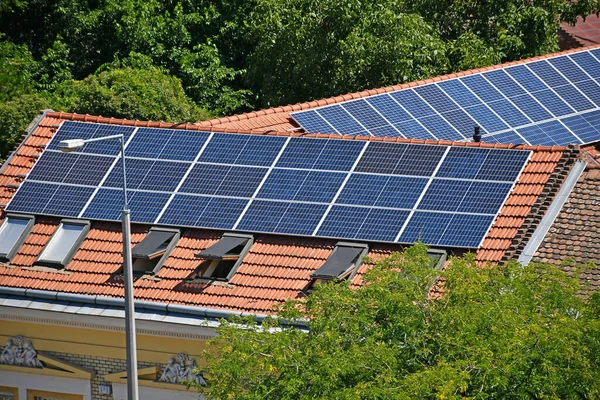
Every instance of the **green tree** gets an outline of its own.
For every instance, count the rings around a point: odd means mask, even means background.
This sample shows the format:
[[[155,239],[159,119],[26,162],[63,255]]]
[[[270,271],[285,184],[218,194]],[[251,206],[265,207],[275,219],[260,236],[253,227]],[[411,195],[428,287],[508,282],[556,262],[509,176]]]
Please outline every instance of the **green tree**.
[[[248,83],[261,99],[263,106],[271,106],[330,96],[351,91],[414,80],[440,74],[448,70],[448,61],[445,55],[445,46],[433,28],[418,15],[405,13],[402,3],[394,0],[377,1],[343,0],[266,0],[259,2],[251,17],[251,32],[258,42],[248,57]]]
[[[38,94],[27,94],[16,97],[8,102],[0,102],[0,160],[3,160],[8,154],[19,142],[24,131],[37,114],[42,110],[48,108],[48,101],[43,97]]]
[[[259,325],[248,319],[223,321],[206,354],[207,365],[203,372],[210,384],[202,389],[209,399],[446,399],[598,398],[600,393],[598,300],[588,302],[578,296],[579,284],[555,266],[530,264],[524,267],[515,262],[502,265],[477,266],[473,255],[454,259],[444,272],[432,270],[425,246],[417,245],[376,264],[365,276],[365,286],[352,290],[347,282],[319,285],[309,297],[302,302],[290,301],[278,311],[283,320],[271,319]],[[442,296],[431,296],[431,287],[442,288]],[[305,321],[306,330],[289,323]]]
[[[0,103],[10,100],[22,94],[29,94],[35,92],[35,85],[34,76],[39,72],[39,66],[33,57],[26,45],[17,45],[9,41],[3,40],[0,33]]]
[[[142,69],[126,67],[104,70],[81,81],[64,82],[52,96],[52,105],[61,110],[122,118],[145,120],[159,120],[173,122],[193,122],[207,118],[208,114],[200,108],[186,96],[179,80],[175,77],[169,76],[156,67],[149,67]]]

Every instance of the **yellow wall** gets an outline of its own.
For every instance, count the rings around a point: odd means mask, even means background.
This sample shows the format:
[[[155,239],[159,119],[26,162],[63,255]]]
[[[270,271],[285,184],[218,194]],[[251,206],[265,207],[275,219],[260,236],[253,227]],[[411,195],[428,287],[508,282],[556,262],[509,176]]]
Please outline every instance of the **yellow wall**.
[[[106,331],[73,327],[46,325],[31,323],[1,320],[0,325],[0,335],[1,345],[14,336],[23,335],[32,342],[37,351],[61,352],[78,355],[125,359],[125,336],[123,332]],[[205,342],[189,339],[143,335],[137,334],[138,361],[166,364],[169,358],[179,353],[185,353],[197,360],[198,364],[202,364],[202,352],[205,347]]]

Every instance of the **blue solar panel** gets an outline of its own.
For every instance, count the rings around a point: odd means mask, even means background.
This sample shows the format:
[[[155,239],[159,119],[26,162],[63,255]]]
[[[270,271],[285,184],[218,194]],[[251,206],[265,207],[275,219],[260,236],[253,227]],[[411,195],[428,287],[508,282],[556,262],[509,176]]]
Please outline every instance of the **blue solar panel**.
[[[515,127],[527,124],[533,122],[511,103],[507,100],[499,100],[492,102],[488,103],[488,106],[505,122],[511,127]]]
[[[530,144],[526,141],[514,131],[510,130],[510,131],[503,132],[487,136],[483,140],[484,142],[491,143],[518,144]]]
[[[347,175],[343,173],[299,170],[290,170],[274,169],[269,176],[261,188],[256,197],[266,199],[293,200],[298,201],[321,202],[330,203]]]
[[[170,192],[174,190],[181,180],[186,171],[190,168],[191,164],[189,163],[162,161],[154,160],[126,158],[126,166],[127,188],[132,189],[153,190]],[[103,184],[104,187],[120,188],[123,186],[122,177],[122,170],[120,162],[113,169]]]
[[[570,132],[558,121],[551,121],[543,124],[522,128],[517,131],[530,143],[538,143],[544,145],[560,145],[560,143],[571,142],[579,142],[575,136]]]
[[[310,110],[303,113],[298,114],[294,117],[300,125],[308,132],[325,133],[336,133],[334,129],[321,116],[314,110]]]
[[[10,211],[51,215],[56,215],[76,218],[94,191],[94,188],[77,186],[49,184],[50,183],[29,182],[25,181],[10,203]]]
[[[339,140],[195,132],[196,137],[173,130],[137,130],[129,143],[130,155],[126,159],[128,195],[133,222],[310,236],[317,235],[347,239],[393,242],[404,229],[403,237],[423,237],[423,228],[419,226],[420,211],[435,211],[430,245],[444,240],[448,226],[440,227],[448,215],[459,213],[494,218],[531,152],[526,151],[353,140]],[[6,210],[114,221],[120,220],[122,208],[122,181],[120,160],[114,157],[79,153],[65,154],[47,150]],[[470,245],[483,237],[477,229],[465,229],[465,235],[447,239]],[[452,123],[470,118],[468,113],[458,108],[443,113]],[[366,101],[353,103],[348,108],[368,114],[372,108]],[[186,148],[178,155],[164,153],[170,142]],[[599,115],[583,115],[580,120],[591,126],[597,123]],[[423,98],[446,95],[437,89],[422,92]],[[561,123],[553,122],[542,126],[549,132]],[[444,121],[438,114],[420,119]],[[99,130],[89,128],[91,136]]]
[[[343,108],[339,105],[329,107],[321,108],[319,112],[337,131],[357,135],[368,135],[364,127],[363,127]]]
[[[463,199],[456,211],[458,212],[478,214],[495,214],[499,211],[512,187],[512,183],[486,182],[476,181],[472,182]]]
[[[380,112],[391,124],[395,124],[401,122],[406,121],[411,119],[411,117],[392,97],[387,94],[382,94],[384,95],[380,95],[367,98],[365,100]]]
[[[465,108],[473,106],[482,104],[480,100],[459,80],[446,80],[448,81],[439,82],[438,86],[459,105]]]
[[[316,228],[327,208],[327,205],[317,204],[295,203],[290,203],[284,214],[275,229],[275,232],[287,234],[311,235]]]
[[[466,110],[483,129],[486,132],[495,132],[507,129],[510,127],[499,118],[488,106],[484,105],[474,106],[467,109]]]
[[[420,121],[426,129],[434,135],[437,139],[456,140],[462,140],[466,138],[458,132],[441,117],[437,115],[430,116],[420,119]]]
[[[551,58],[547,60],[553,66],[564,76],[572,83],[584,81],[589,79],[585,72],[574,63],[566,56],[559,56],[561,57]]]
[[[415,118],[420,118],[436,114],[436,111],[423,100],[413,91],[409,88],[408,90],[393,92],[389,95],[399,103]]]
[[[327,106],[317,109],[323,119],[336,126],[337,133],[353,135],[365,134],[366,130],[373,136],[384,137],[400,137],[426,139],[471,140],[474,125],[483,128],[484,139],[494,143],[516,143],[524,141],[513,130],[529,132],[531,126],[562,118],[570,118],[574,113],[600,109],[600,80],[600,61],[590,51],[582,50],[581,52],[494,70],[415,87]],[[581,142],[576,136],[559,133],[559,136],[548,138],[544,128],[531,128],[536,134],[529,135],[530,140],[542,140],[528,144],[556,143],[562,145]],[[292,117],[300,119],[313,110],[291,113]],[[592,140],[600,140],[600,136],[593,136]]]
[[[128,197],[129,207],[131,211],[131,220],[136,222],[151,223],[156,219],[170,197],[170,194],[165,193],[130,191],[128,189]],[[82,216],[84,218],[104,220],[120,221],[123,204],[123,194],[122,190],[116,189],[100,189],[93,198],[89,205]]]
[[[441,165],[436,176],[439,177],[443,177],[469,179],[474,179],[489,154],[490,149],[477,149],[455,147],[451,148]]]
[[[288,168],[317,169],[340,171],[349,171],[352,167],[357,157],[365,145],[365,142],[355,141],[327,140],[304,138],[298,138],[290,142],[283,152],[275,167]]]
[[[400,210],[379,209],[375,208],[370,210],[367,216],[360,226],[358,231],[355,236],[356,239],[372,241],[384,241],[389,242],[394,241],[400,230],[410,213],[410,211]]]
[[[518,108],[534,122],[541,121],[549,119],[553,117],[550,113],[533,98],[528,94],[519,96],[513,97],[512,96],[511,100]]]
[[[340,204],[403,208],[413,208],[418,198],[422,192],[428,179],[364,174],[353,174],[348,181],[336,201]]]
[[[388,122],[371,106],[364,100],[358,100],[342,104],[344,108],[357,119],[365,128],[370,129],[377,128],[388,124]]]
[[[424,85],[426,86],[421,86],[414,89],[426,102],[434,108],[437,112],[442,113],[458,109],[458,107],[455,102],[453,102],[451,98],[446,95],[441,89],[434,85]]]
[[[593,56],[587,52],[582,52],[580,53],[572,54],[570,57],[573,61],[589,75],[593,78],[596,79],[600,78],[600,62]]]
[[[28,179],[33,180],[84,185],[97,186],[106,174],[115,159],[112,157],[108,157],[74,153],[45,152],[40,158],[28,176]]]
[[[132,157],[137,157],[189,161],[193,161],[209,137],[209,133],[183,130],[175,130],[140,128],[127,146],[126,155]]]
[[[133,132],[135,128],[115,125],[93,124],[69,121],[64,121],[59,130],[54,136],[47,149],[57,150],[59,142],[63,140],[74,139],[86,139],[97,138],[107,136],[123,134],[126,142]],[[119,154],[121,150],[120,142],[116,139],[86,144],[80,152],[96,154],[115,155]]]
[[[441,213],[416,211],[409,220],[402,234],[399,239],[399,242],[404,243],[413,243],[419,241],[424,243],[435,244],[438,242],[441,235],[446,229],[452,218],[453,214],[449,213]]]
[[[196,222],[196,226],[209,228],[232,229],[237,220],[248,202],[249,201],[245,199],[223,198],[217,197],[212,197],[204,210]],[[189,212],[186,210],[181,210],[185,213]]]
[[[517,83],[503,70],[496,70],[484,73],[483,76],[488,80],[502,93],[509,98],[516,96],[522,95],[526,93],[524,89]]]
[[[449,180],[435,179],[428,188],[417,208],[421,210],[442,211],[453,212],[457,211],[463,200],[472,182],[459,180]]]
[[[441,115],[465,138],[472,135],[474,126],[479,125],[467,114],[461,110],[454,110]],[[487,132],[484,127],[484,131],[483,133]]]
[[[581,115],[575,115],[575,116],[567,118],[562,121],[568,129],[569,129],[582,140],[583,143],[595,142],[600,135],[600,132]]]
[[[266,137],[250,135],[236,134],[227,134],[215,133],[198,161],[200,162],[213,163],[245,165],[270,166],[277,156],[284,144],[286,138],[276,137]]]
[[[576,111],[565,102],[556,94],[550,90],[545,90],[532,93],[532,96],[536,99],[542,104],[555,116],[561,116],[573,113]]]
[[[441,237],[436,244],[442,246],[464,246],[465,244],[469,247],[478,247],[482,239],[489,229],[495,216],[481,215],[455,214]]]
[[[510,182],[514,182],[520,174],[522,169],[529,157],[530,153],[531,152],[490,149],[488,156],[479,170],[475,178],[479,180],[486,180]]]
[[[394,126],[401,132],[404,137],[409,138],[415,138],[434,139],[432,140],[438,139],[421,124],[415,120],[411,120],[395,124]]]

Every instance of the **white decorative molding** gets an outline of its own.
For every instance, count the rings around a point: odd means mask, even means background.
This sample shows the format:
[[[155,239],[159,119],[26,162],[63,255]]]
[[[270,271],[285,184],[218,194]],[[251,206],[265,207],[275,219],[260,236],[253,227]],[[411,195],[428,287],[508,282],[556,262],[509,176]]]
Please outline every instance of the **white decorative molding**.
[[[169,358],[167,365],[163,368],[163,372],[158,380],[159,382],[184,384],[190,382],[199,384],[206,387],[206,382],[199,371],[195,360],[190,358],[186,353],[179,353],[173,358]]]
[[[37,352],[34,348],[32,343],[23,336],[19,335],[12,338],[6,342],[6,346],[3,350],[0,356],[0,364],[38,368],[44,368],[43,364],[38,358]]]

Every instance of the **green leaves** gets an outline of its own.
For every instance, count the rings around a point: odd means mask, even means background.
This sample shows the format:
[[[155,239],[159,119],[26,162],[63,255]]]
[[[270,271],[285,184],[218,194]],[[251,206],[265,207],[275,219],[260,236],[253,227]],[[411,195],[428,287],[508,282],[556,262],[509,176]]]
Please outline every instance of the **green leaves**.
[[[351,289],[347,282],[319,285],[308,299],[289,302],[279,310],[280,317],[292,319],[301,316],[309,319],[308,331],[284,325],[273,319],[259,325],[250,320],[223,321],[206,354],[207,366],[204,372],[211,385],[203,390],[208,398],[221,399],[403,399],[426,398],[436,399],[543,398],[596,398],[600,393],[598,359],[600,329],[596,296],[589,304],[578,295],[580,288],[577,280],[569,277],[553,265],[520,265],[512,262],[502,266],[478,266],[473,255],[453,259],[444,272],[431,269],[425,246],[417,245],[376,264],[365,274],[363,287]],[[432,287],[442,296],[432,296]]]

